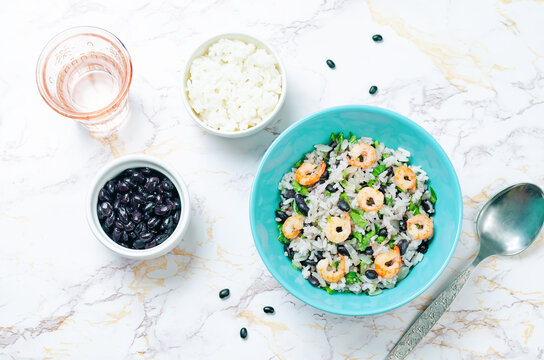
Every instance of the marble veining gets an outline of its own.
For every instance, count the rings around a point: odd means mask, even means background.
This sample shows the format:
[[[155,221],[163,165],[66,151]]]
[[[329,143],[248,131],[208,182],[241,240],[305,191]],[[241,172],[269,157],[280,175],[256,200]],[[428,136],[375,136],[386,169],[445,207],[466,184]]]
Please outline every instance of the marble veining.
[[[544,81],[543,2],[526,0],[438,1],[323,0],[318,2],[226,0],[180,1],[32,1],[3,3],[0,19],[4,52],[0,59],[0,222],[2,233],[0,257],[0,359],[168,359],[172,358],[215,359],[382,359],[416,317],[476,256],[477,241],[473,222],[480,208],[493,194],[512,183],[528,181],[544,187]],[[459,245],[445,272],[424,294],[397,310],[370,317],[346,317],[320,312],[290,295],[271,277],[258,256],[251,237],[248,215],[249,192],[260,158],[277,135],[300,118],[325,107],[353,103],[381,106],[399,112],[420,124],[440,142],[455,166],[464,194],[464,222]],[[408,358],[413,359],[540,359],[544,357],[544,290],[541,282],[543,234],[525,253],[510,258],[488,258],[477,268],[447,312]],[[189,186],[195,216],[181,246],[161,258],[143,262],[126,261],[115,256],[93,239],[84,218],[85,197],[91,176],[109,160],[131,153],[144,153],[166,160],[180,172]],[[218,138],[203,132],[187,115],[181,101],[181,76],[186,60],[197,44],[213,34],[237,30],[265,38],[276,48],[287,70],[288,94],[280,119],[255,136],[234,140]],[[54,113],[39,96],[34,79],[35,62],[44,44],[57,32],[76,25],[93,25],[109,29],[125,43],[133,59],[134,75],[129,97],[132,112],[126,127],[109,139],[94,138],[75,123]],[[220,300],[217,293],[226,286],[232,290],[229,299]],[[239,328],[248,327],[248,340],[239,339]],[[265,305],[275,306],[275,315],[262,313]],[[385,39],[380,45],[370,39],[377,32]],[[330,57],[338,67],[331,71],[324,63]],[[367,93],[372,84],[380,89],[374,97]]]

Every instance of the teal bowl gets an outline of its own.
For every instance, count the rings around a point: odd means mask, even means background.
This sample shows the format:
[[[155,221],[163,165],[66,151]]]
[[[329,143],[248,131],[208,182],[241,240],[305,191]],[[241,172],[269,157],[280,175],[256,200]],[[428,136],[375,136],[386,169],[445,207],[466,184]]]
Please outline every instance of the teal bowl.
[[[409,302],[426,290],[440,275],[446,267],[456,247],[462,224],[462,199],[460,187],[455,171],[447,155],[435,139],[421,127],[404,116],[382,108],[367,106],[352,105],[330,108],[309,116],[286,129],[273,143],[265,154],[256,174],[250,197],[250,223],[255,245],[264,263],[272,275],[283,287],[300,300],[318,309],[335,314],[357,316],[372,315],[392,310]],[[292,267],[290,260],[284,255],[283,246],[278,240],[278,232],[274,213],[281,199],[277,186],[282,177],[303,154],[312,151],[315,144],[328,143],[331,132],[341,132],[347,134],[351,131],[359,137],[366,136],[385,143],[387,147],[394,148],[401,147],[411,152],[411,163],[419,165],[428,173],[430,183],[437,195],[436,212],[434,219],[435,235],[422,261],[413,268],[405,279],[399,282],[395,288],[386,290],[375,296],[347,293],[334,293],[330,295],[324,290],[314,287],[303,278],[300,271]]]

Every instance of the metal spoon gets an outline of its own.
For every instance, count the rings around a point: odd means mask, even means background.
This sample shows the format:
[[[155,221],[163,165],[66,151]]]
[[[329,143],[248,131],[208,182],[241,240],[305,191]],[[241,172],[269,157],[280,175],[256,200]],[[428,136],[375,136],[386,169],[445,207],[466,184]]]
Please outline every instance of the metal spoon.
[[[526,183],[521,183],[509,187],[499,193],[486,203],[479,213],[476,222],[477,235],[480,241],[480,250],[474,261],[453,281],[447,286],[416,320],[396,344],[388,355],[386,360],[393,360],[404,359],[413,348],[421,341],[451,304],[478,264],[487,257],[494,255],[514,255],[520,253],[532,244],[538,235],[544,222],[544,193],[537,185]]]

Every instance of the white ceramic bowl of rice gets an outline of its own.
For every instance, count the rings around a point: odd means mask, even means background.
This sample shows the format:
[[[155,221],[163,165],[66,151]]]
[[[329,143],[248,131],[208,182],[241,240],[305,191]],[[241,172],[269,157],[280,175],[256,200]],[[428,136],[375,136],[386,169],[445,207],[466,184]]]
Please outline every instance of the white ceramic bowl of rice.
[[[251,135],[261,130],[276,119],[285,101],[286,91],[286,78],[284,68],[279,57],[273,48],[260,39],[242,33],[228,33],[215,36],[202,43],[193,53],[187,62],[183,77],[182,96],[185,107],[192,119],[207,132],[220,136],[234,138]]]

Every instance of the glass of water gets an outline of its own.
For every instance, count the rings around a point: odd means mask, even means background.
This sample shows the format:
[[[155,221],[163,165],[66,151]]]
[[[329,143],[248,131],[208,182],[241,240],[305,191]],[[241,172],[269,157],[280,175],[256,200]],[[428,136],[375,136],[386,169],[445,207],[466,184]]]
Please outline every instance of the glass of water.
[[[124,121],[127,117],[129,110],[127,98],[132,78],[132,64],[129,53],[121,41],[108,31],[94,27],[76,27],[67,30],[57,35],[47,43],[40,56],[37,65],[36,76],[39,92],[48,105],[63,116],[75,119],[84,127],[93,133],[100,135],[107,135],[113,133]]]

